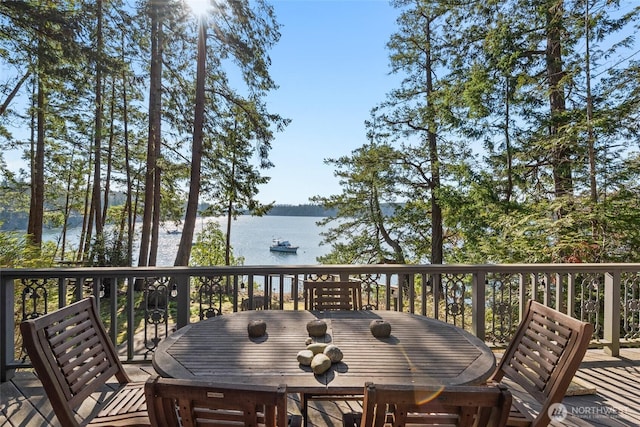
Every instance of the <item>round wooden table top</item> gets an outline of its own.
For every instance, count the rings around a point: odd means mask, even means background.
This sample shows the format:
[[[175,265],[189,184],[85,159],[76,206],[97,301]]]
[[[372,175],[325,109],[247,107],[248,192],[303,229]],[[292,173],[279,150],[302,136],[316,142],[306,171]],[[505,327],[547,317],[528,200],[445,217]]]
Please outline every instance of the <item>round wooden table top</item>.
[[[159,374],[166,377],[203,379],[226,383],[287,385],[288,391],[321,394],[346,394],[361,393],[366,382],[385,384],[428,384],[451,385],[479,384],[488,379],[495,369],[495,358],[490,348],[476,337],[460,328],[431,318],[407,313],[390,311],[328,311],[324,312],[281,310],[252,311],[220,316],[186,326],[175,332],[160,343],[153,356],[153,366]],[[343,359],[321,375],[314,375],[310,367],[301,365],[297,362],[297,353],[305,349],[308,336],[306,325],[312,319],[323,319],[327,324],[327,335],[314,341],[331,343],[338,346],[343,354]],[[392,329],[389,338],[375,338],[369,328],[371,320],[381,319],[390,323]],[[266,321],[266,334],[258,338],[249,338],[246,325],[253,320]]]

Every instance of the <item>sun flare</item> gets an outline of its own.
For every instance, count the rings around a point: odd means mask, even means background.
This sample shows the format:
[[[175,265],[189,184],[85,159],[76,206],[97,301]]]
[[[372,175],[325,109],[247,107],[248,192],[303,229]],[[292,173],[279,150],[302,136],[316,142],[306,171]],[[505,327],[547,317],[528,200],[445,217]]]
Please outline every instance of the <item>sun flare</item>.
[[[212,9],[212,4],[211,0],[186,0],[187,5],[193,14],[198,17],[207,15]]]

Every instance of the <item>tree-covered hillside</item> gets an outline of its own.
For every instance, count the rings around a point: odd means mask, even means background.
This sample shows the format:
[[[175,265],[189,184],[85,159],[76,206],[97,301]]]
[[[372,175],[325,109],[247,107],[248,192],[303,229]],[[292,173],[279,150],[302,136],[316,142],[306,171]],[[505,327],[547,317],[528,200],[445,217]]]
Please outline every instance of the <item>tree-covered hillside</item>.
[[[184,225],[174,265],[186,265],[190,260],[197,215],[225,215],[226,264],[233,218],[240,214],[325,216],[325,240],[333,249],[323,262],[368,263],[640,262],[640,69],[638,41],[640,4],[617,0],[495,0],[489,1],[391,0],[398,10],[397,29],[388,42],[390,72],[398,77],[398,87],[381,95],[363,129],[369,142],[342,157],[328,151],[324,162],[340,180],[340,194],[312,197],[309,205],[275,206],[259,202],[258,193],[273,165],[269,155],[277,134],[291,122],[272,110],[266,99],[279,86],[269,75],[270,53],[283,31],[268,0],[213,2],[216,11],[195,19],[185,1],[63,1],[0,1],[0,204],[0,220],[10,229],[26,227],[28,238],[24,242],[9,235],[0,236],[11,262],[20,248],[30,256],[42,249],[42,229],[50,224],[63,229],[61,241],[49,258],[107,264],[112,258],[126,264],[136,257],[140,266],[155,265],[160,225],[173,220]],[[65,253],[65,229],[79,219],[83,225],[79,248]],[[7,167],[1,153],[9,149],[22,151],[26,170],[16,172]],[[140,254],[133,258],[133,239],[138,239]]]

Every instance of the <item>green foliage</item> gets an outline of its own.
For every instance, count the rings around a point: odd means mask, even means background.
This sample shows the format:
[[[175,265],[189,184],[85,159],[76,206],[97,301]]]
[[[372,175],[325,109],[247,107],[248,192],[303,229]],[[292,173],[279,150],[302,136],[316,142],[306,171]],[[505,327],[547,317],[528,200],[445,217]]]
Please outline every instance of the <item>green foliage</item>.
[[[86,261],[93,266],[102,266],[119,267],[130,266],[130,262],[126,250],[123,246],[119,236],[116,230],[112,230],[102,234],[102,237],[98,236],[92,242],[89,255]]]
[[[18,232],[8,232],[0,231],[0,268],[31,268],[50,267],[53,265],[54,255],[56,252],[55,244],[51,242],[46,243],[40,248],[30,244],[26,234]]]
[[[400,170],[396,168],[398,152],[388,145],[380,144],[370,144],[353,151],[351,156],[325,161],[338,167],[336,173],[345,187],[343,194],[330,197],[316,197],[311,200],[336,213],[319,222],[320,226],[335,223],[334,227],[322,233],[323,244],[330,244],[332,248],[330,253],[318,261],[325,263],[380,263],[384,262],[405,263],[405,250],[401,237],[404,231],[404,225],[395,221],[393,213],[387,214],[388,210],[383,211],[383,205],[390,208],[392,213],[396,208],[396,199],[400,186]]]
[[[321,262],[446,262],[623,262],[640,260],[640,169],[637,152],[640,82],[633,28],[637,27],[640,8],[627,2],[596,0],[589,3],[591,12],[585,29],[585,2],[506,0],[471,2],[393,0],[399,9],[398,30],[389,40],[391,70],[402,80],[373,111],[367,126],[368,143],[347,156],[327,160],[344,188],[340,195],[313,198],[330,211],[323,223],[334,226],[322,236],[333,249]],[[0,78],[1,105],[8,107],[0,113],[0,149],[21,149],[32,166],[36,143],[44,145],[43,169],[13,175],[0,156],[1,218],[10,229],[17,229],[32,208],[30,191],[45,181],[37,226],[60,226],[88,214],[95,161],[94,136],[102,135],[101,190],[131,194],[131,206],[108,206],[106,222],[121,231],[117,234],[91,238],[96,223],[85,232],[92,245],[88,259],[96,265],[125,265],[133,240],[131,224],[147,204],[142,195],[154,186],[145,182],[149,121],[147,62],[150,57],[148,13],[157,6],[161,12],[164,36],[161,79],[162,137],[158,160],[148,167],[161,172],[158,221],[179,222],[184,214],[184,189],[193,165],[188,150],[193,124],[195,43],[197,27],[180,2],[141,2],[134,11],[119,0],[103,4],[103,46],[97,47],[95,4],[79,2],[0,2],[0,64],[6,72]],[[211,203],[209,213],[232,217],[247,211],[262,216],[272,205],[258,202],[258,189],[270,179],[263,173],[273,166],[268,156],[276,134],[290,122],[269,110],[264,97],[277,86],[270,76],[268,50],[281,38],[273,7],[266,2],[242,0],[221,4],[219,12],[209,17],[207,47],[205,135],[200,184],[191,188]],[[47,266],[56,258],[54,245],[33,248],[21,234],[0,234],[0,266]],[[213,228],[197,238],[191,262],[200,265],[222,265],[229,238]],[[104,108],[99,118],[94,111],[99,94]],[[587,116],[587,99],[593,100],[593,115]],[[94,81],[100,66],[102,90]],[[23,134],[12,135],[9,129],[24,129]]]
[[[192,248],[191,254],[190,265],[195,266],[214,266],[225,265],[225,251],[226,239],[224,233],[221,231],[218,222],[211,221],[206,223],[202,231],[197,235],[196,240]],[[241,265],[245,262],[243,257],[235,257],[231,248],[230,259],[230,265]]]
[[[637,61],[625,61],[636,55],[631,28],[637,26],[640,7],[605,1],[590,2],[589,28],[585,28],[585,2],[503,0],[454,4],[449,1],[393,1],[400,12],[397,31],[388,42],[392,72],[402,75],[402,83],[388,94],[386,101],[374,108],[367,134],[371,140],[396,152],[393,161],[373,156],[372,143],[346,157],[331,161],[344,189],[341,195],[314,199],[338,211],[323,224],[336,224],[324,237],[334,248],[323,262],[390,262],[381,234],[380,221],[373,214],[371,200],[395,197],[399,206],[381,222],[393,235],[408,262],[431,262],[441,208],[443,262],[477,263],[594,262],[638,262],[640,212],[638,208],[640,171],[637,153],[633,152],[639,133],[637,123],[640,87]],[[610,58],[624,55],[626,59],[612,66]],[[619,48],[632,48],[631,56],[619,53]],[[590,51],[586,52],[585,38],[589,37]]]

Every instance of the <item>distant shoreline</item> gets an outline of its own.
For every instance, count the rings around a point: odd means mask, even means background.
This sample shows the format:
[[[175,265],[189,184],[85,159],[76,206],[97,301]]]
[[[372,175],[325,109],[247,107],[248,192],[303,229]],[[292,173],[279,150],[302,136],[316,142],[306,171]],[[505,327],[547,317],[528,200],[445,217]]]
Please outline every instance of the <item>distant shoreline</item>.
[[[329,209],[319,205],[307,204],[297,205],[277,204],[265,215],[270,216],[314,217],[336,217],[337,213],[337,209]],[[28,220],[27,213],[18,214],[12,213],[5,213],[5,217],[0,213],[0,232],[26,232]],[[68,221],[68,228],[82,225],[82,216],[71,216]],[[381,207],[384,215],[392,215],[395,208],[394,205],[384,203]],[[244,211],[242,215],[250,215],[250,211]],[[207,207],[203,204],[201,210]],[[50,229],[46,224],[44,229]]]
[[[276,205],[265,215],[272,216],[291,216],[320,217],[335,216],[336,209],[326,209],[322,206],[309,204],[299,205],[289,205],[283,204],[281,205]],[[28,214],[25,212],[18,214],[14,213],[10,214],[8,212],[5,218],[0,213],[0,232],[26,232],[28,221]],[[82,216],[71,216],[68,221],[68,228],[82,225]],[[245,211],[242,215],[250,215],[250,211]],[[52,228],[45,225],[45,229]]]
[[[320,217],[335,216],[337,210],[333,209],[327,209],[322,206],[307,204],[305,205],[274,205],[272,209],[266,214],[270,216],[303,216]]]

